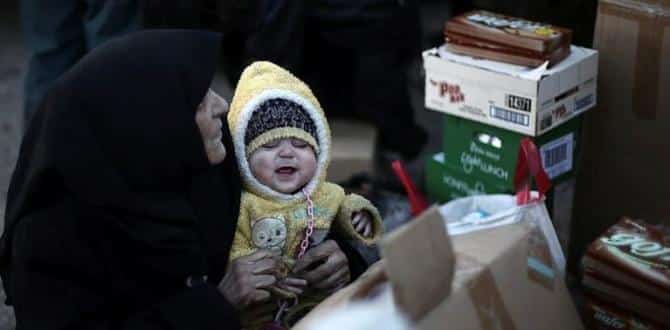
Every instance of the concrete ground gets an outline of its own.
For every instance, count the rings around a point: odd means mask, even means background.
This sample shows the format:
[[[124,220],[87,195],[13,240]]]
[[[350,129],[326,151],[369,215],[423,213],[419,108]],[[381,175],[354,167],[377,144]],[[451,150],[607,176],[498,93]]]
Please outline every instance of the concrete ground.
[[[0,231],[3,230],[5,205],[10,178],[16,161],[21,135],[21,128],[22,80],[26,70],[28,55],[22,41],[16,1],[9,1],[0,3],[0,220]],[[412,103],[415,107],[417,120],[430,132],[431,139],[423,152],[424,157],[437,151],[440,147],[440,118],[439,114],[425,110],[423,106],[423,77],[420,54],[417,54],[416,60],[411,70],[411,79]],[[443,19],[448,17],[449,10],[444,4],[430,3],[423,7],[424,45],[433,45],[440,40]],[[15,325],[12,309],[0,303],[0,330],[14,329]],[[231,89],[224,78],[218,75],[213,86],[226,98],[230,100]],[[394,197],[391,203],[396,205],[390,213],[395,212],[396,221],[401,221],[407,210],[403,202]],[[4,292],[0,291],[0,302],[4,302]]]

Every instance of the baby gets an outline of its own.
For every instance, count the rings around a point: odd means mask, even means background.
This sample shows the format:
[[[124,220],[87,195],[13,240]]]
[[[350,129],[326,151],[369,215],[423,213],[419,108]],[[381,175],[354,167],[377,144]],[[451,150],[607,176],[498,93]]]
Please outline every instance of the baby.
[[[240,213],[230,257],[231,261],[261,249],[275,250],[282,258],[282,266],[279,277],[288,275],[295,261],[310,247],[322,242],[330,230],[336,230],[352,239],[360,240],[368,245],[375,243],[381,235],[382,225],[378,211],[367,199],[354,194],[346,195],[342,187],[325,181],[330,155],[331,140],[329,126],[319,103],[307,85],[282,68],[269,62],[255,62],[245,69],[238,83],[227,118],[244,187],[241,199]],[[293,298],[292,294],[277,287],[272,292],[277,299]],[[301,301],[319,299],[314,297],[299,297]]]

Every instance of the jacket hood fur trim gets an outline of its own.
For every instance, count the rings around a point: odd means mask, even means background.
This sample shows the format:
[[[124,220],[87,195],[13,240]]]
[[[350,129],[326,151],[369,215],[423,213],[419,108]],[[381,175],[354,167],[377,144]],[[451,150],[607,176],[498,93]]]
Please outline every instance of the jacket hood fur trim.
[[[243,184],[248,191],[267,198],[286,201],[291,201],[304,198],[303,193],[287,194],[275,191],[259,182],[252,174],[246,155],[245,134],[251,115],[264,102],[273,99],[286,99],[302,106],[306,111],[316,126],[317,160],[317,169],[313,178],[306,186],[307,193],[311,195],[325,180],[326,172],[330,159],[331,136],[330,129],[320,104],[307,85],[286,70],[270,62],[255,62],[246,68],[242,74],[236,88],[227,117]]]

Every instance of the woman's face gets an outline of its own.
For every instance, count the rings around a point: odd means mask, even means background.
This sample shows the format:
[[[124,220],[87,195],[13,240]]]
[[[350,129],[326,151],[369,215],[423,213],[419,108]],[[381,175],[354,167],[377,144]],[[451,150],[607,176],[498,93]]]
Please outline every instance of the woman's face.
[[[223,123],[222,118],[227,112],[229,108],[227,102],[220,96],[211,89],[209,89],[199,106],[196,113],[195,119],[200,131],[204,143],[204,147],[209,161],[212,165],[221,163],[225,159],[226,151],[222,141],[222,131]]]

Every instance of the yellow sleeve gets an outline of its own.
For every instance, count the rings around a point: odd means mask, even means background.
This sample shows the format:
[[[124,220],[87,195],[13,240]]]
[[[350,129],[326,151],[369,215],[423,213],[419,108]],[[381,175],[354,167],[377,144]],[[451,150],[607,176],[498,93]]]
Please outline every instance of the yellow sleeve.
[[[355,194],[346,195],[339,208],[335,227],[348,236],[361,241],[368,246],[377,243],[383,232],[383,226],[381,217],[376,207],[362,196]],[[361,211],[368,211],[372,217],[372,236],[368,238],[364,237],[357,232],[356,231],[352,224],[352,213]]]
[[[256,250],[251,237],[251,226],[247,208],[245,207],[247,203],[245,201],[244,194],[243,194],[240,207],[240,210],[234,237],[230,252],[229,261],[232,261],[240,257],[251,254],[256,251]]]

